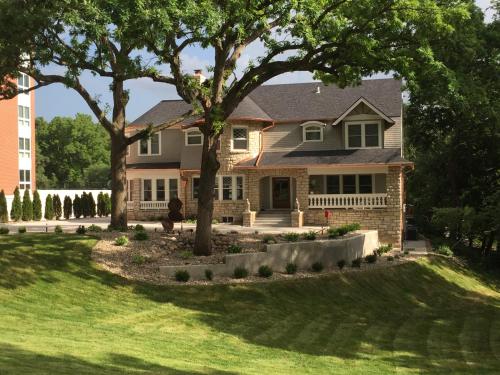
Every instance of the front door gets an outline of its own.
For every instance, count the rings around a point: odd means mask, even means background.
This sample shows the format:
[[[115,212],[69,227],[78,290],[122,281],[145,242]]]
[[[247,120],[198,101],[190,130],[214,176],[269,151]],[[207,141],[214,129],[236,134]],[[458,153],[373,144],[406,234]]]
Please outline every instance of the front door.
[[[290,178],[286,177],[273,177],[272,180],[272,185],[273,209],[290,209]]]

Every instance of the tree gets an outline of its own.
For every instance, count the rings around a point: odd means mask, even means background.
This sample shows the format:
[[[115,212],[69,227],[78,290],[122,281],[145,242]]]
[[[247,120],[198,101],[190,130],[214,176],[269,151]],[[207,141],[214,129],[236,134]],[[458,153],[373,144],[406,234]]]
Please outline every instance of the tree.
[[[87,195],[89,211],[88,212],[90,217],[94,218],[96,215],[96,204],[92,194],[92,192],[91,192]]]
[[[33,220],[33,204],[31,200],[30,192],[29,190],[25,190],[24,192],[22,204],[22,220],[25,221],[29,221]]]
[[[45,207],[44,218],[47,220],[51,220],[54,218],[54,214],[53,201],[51,194],[48,194],[45,201]]]
[[[42,217],[42,205],[41,201],[40,196],[37,190],[35,190],[35,192],[33,194],[33,219],[36,221],[40,221]]]
[[[67,220],[71,217],[72,213],[72,202],[70,197],[65,195],[63,207],[64,214],[64,218]]]
[[[54,215],[56,219],[57,220],[59,220],[61,218],[62,214],[62,206],[60,198],[58,194],[55,194],[53,197],[53,203]]]
[[[99,217],[101,217],[105,216],[106,208],[106,204],[105,200],[104,195],[101,191],[98,195],[97,200],[97,213]]]
[[[75,218],[79,219],[82,215],[82,206],[81,199],[76,193],[73,202],[73,211]]]
[[[22,204],[21,202],[19,189],[20,188],[16,187],[14,193],[14,198],[12,203],[10,215],[12,220],[17,221],[21,220],[22,218]]]
[[[81,195],[81,208],[82,216],[85,218],[89,216],[90,214],[90,208],[88,196],[86,192],[83,192]]]
[[[111,213],[111,201],[110,197],[108,193],[106,193],[104,194],[105,208],[105,216],[108,217]]]
[[[5,223],[9,222],[8,221],[8,211],[6,198],[3,188],[0,192],[0,222]]]
[[[466,17],[469,1],[397,0],[393,1],[371,0],[361,1],[305,0],[301,1],[279,0],[270,2],[233,0],[223,2],[190,0],[125,2],[107,1],[92,2],[68,1],[20,2],[4,0],[0,5],[0,76],[11,76],[23,72],[35,78],[38,87],[60,82],[74,90],[85,100],[111,139],[111,175],[112,203],[111,226],[126,227],[126,191],[125,158],[127,146],[153,133],[177,123],[190,115],[201,114],[200,130],[204,136],[198,205],[197,226],[194,252],[199,255],[211,254],[211,228],[215,177],[220,165],[216,150],[218,141],[225,128],[225,121],[243,99],[258,86],[281,74],[298,71],[314,71],[322,81],[343,86],[359,83],[362,77],[375,73],[392,71],[411,79],[415,67],[426,66],[440,71],[444,67],[434,60],[429,40],[443,37],[453,31],[449,24],[450,19]],[[129,137],[125,136],[125,111],[129,98],[124,82],[147,76],[155,81],[173,85],[181,98],[192,105],[192,109],[172,121],[141,130]],[[210,69],[213,75],[203,82],[183,72],[183,54],[193,46],[209,49],[213,56]],[[109,120],[100,102],[90,95],[80,79],[83,70],[109,79],[113,98]],[[262,54],[245,67],[241,57],[249,45],[262,45]],[[137,55],[145,49],[164,67],[157,68]],[[58,74],[46,67],[56,64],[65,73]],[[11,95],[16,93],[15,85],[10,86]]]

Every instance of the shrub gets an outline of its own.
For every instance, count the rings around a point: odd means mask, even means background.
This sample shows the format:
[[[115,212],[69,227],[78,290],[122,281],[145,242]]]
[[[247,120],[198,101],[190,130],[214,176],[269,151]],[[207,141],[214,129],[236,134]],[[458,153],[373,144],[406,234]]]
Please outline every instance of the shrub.
[[[259,267],[258,272],[259,276],[261,277],[268,278],[272,276],[273,273],[272,268],[266,265],[263,265]]]
[[[276,243],[276,242],[275,238],[271,235],[265,235],[262,240],[264,244]]]
[[[93,224],[91,225],[86,229],[90,232],[99,233],[97,232],[102,232],[102,228],[100,226]]]
[[[106,208],[106,204],[104,196],[105,195],[101,192],[100,191],[97,197],[97,214],[100,218],[101,217],[105,216]]]
[[[179,270],[175,272],[175,280],[179,282],[186,282],[190,279],[190,275],[188,271],[186,270]]]
[[[51,197],[50,193],[46,198],[45,203],[44,218],[47,220],[52,220],[54,216],[52,195]]]
[[[66,220],[67,220],[71,217],[72,211],[72,202],[70,197],[69,196],[65,196],[63,206],[63,215]]]
[[[193,257],[193,253],[194,252],[187,250],[180,252],[180,257],[183,259],[188,259],[192,257]]]
[[[361,228],[361,225],[358,223],[353,223],[345,225],[344,226],[347,231],[347,232],[351,232],[362,229]]]
[[[352,260],[351,266],[354,268],[359,268],[361,267],[362,259],[360,258],[355,258],[357,259]]]
[[[23,227],[18,227],[18,233],[23,234],[24,232],[25,234],[27,230],[26,227],[22,226]]]
[[[115,245],[120,246],[124,246],[128,244],[129,240],[126,236],[123,235],[118,237],[115,240]]]
[[[143,256],[139,254],[134,254],[132,257],[132,263],[136,264],[137,265],[141,265],[145,263],[146,262],[146,258]]]
[[[82,235],[86,234],[86,230],[85,226],[82,225],[80,226],[76,229],[76,233]]]
[[[33,220],[38,221],[40,221],[42,217],[42,204],[40,196],[37,190],[35,190],[33,194]]]
[[[295,274],[297,271],[297,265],[294,263],[288,263],[286,266],[286,273],[289,274]]]
[[[137,224],[137,226],[136,224],[134,228],[133,226],[133,230],[137,232],[140,231],[145,231],[145,227],[143,225],[139,224]]]
[[[111,199],[108,193],[105,193],[104,195],[105,207],[105,211],[104,213],[106,217],[110,215],[111,213],[111,207],[112,207],[111,203]]]
[[[317,272],[321,272],[323,269],[324,268],[322,263],[320,262],[317,262],[313,263],[311,267],[312,271]]]
[[[56,219],[57,220],[59,220],[61,218],[62,214],[62,206],[60,198],[56,193],[53,197],[53,205],[54,215]]]
[[[377,260],[377,255],[375,254],[370,254],[365,257],[366,262],[369,263],[375,263]]]
[[[81,217],[83,212],[82,209],[82,202],[80,197],[78,196],[80,195],[75,194],[75,197],[73,201],[73,211],[75,218],[79,218]]]
[[[343,260],[339,260],[337,263],[338,268],[341,270],[345,267],[346,263],[346,261],[342,259]]]
[[[31,221],[33,218],[33,204],[31,200],[30,191],[25,189],[24,193],[22,205],[22,220],[25,221]]]
[[[445,245],[441,245],[435,249],[435,252],[439,254],[447,256],[451,256],[453,255],[453,251],[451,250],[449,246]]]
[[[234,244],[232,244],[228,246],[227,252],[231,254],[241,253],[242,251],[242,250],[241,246]]]
[[[88,203],[87,193],[85,191],[83,192],[82,192],[80,200],[81,210],[81,215],[85,218],[89,216],[89,211],[90,211]]]
[[[409,250],[405,249],[403,252],[404,255],[408,255],[409,254]]]
[[[56,225],[54,229],[54,232],[58,234],[59,234],[63,233],[63,229],[60,225]]]
[[[312,231],[310,231],[308,232],[303,234],[303,238],[306,240],[315,240],[317,236],[316,232]]]
[[[169,212],[168,214],[168,218],[174,222],[178,222],[183,221],[184,217],[181,211],[183,206],[183,205],[182,201],[178,198],[172,198],[168,203]]]
[[[0,227],[0,235],[7,235],[10,231],[7,227]]]
[[[145,231],[139,231],[134,234],[134,240],[141,241],[148,240],[149,237],[147,232]]]
[[[396,254],[394,257],[395,260],[399,260],[400,259],[400,255]]]
[[[3,188],[0,192],[0,221],[1,223],[5,223],[8,222],[8,213],[6,197]]]
[[[210,269],[206,269],[205,271],[205,275],[206,279],[210,281],[213,280],[213,271]]]
[[[285,240],[289,242],[297,242],[299,240],[299,236],[300,237],[298,233],[291,232],[284,234],[284,236]]]
[[[87,195],[88,202],[89,214],[90,217],[95,217],[97,213],[96,209],[96,205],[95,201],[91,192]]]
[[[381,256],[381,255],[391,251],[392,249],[392,244],[388,244],[386,245],[382,245],[377,249],[375,251],[377,255]]]
[[[394,261],[394,257],[392,256],[388,256],[387,259],[387,261]]]
[[[188,217],[190,218],[186,218],[185,221],[186,223],[191,224],[196,224],[197,221],[195,217]]]
[[[328,230],[328,238],[332,239],[336,239],[337,238],[341,235],[338,229],[339,228],[335,228],[331,227]]]
[[[234,278],[238,279],[245,278],[248,276],[248,271],[246,268],[242,267],[236,267],[234,270]]]
[[[22,206],[20,196],[19,188],[17,187],[16,186],[14,193],[14,199],[12,203],[10,215],[12,220],[17,221],[21,220],[22,216]]]

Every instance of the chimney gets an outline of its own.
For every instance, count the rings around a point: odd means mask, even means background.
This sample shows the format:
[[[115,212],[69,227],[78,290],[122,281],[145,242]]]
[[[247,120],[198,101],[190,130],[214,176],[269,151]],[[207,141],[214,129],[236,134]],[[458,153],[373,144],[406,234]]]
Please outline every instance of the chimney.
[[[202,70],[200,69],[195,69],[194,72],[194,77],[198,79],[200,84],[204,82],[206,79],[206,77],[202,74]]]

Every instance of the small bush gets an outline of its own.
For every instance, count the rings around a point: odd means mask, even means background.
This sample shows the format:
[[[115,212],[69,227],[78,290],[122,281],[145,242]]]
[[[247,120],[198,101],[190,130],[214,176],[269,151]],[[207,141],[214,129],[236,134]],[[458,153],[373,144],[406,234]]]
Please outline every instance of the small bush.
[[[357,258],[355,259],[351,262],[351,266],[354,268],[360,268],[361,266],[362,260],[361,258]]]
[[[0,191],[0,222],[3,223],[7,223],[8,221],[8,213],[6,197],[3,189],[1,190]]]
[[[47,220],[52,220],[54,216],[53,200],[51,195],[49,194],[48,194],[45,201],[45,205],[44,218]]]
[[[449,246],[445,245],[441,245],[435,249],[435,252],[439,254],[447,256],[451,256],[453,255],[453,251],[451,250]]]
[[[145,263],[146,262],[146,258],[144,256],[137,254],[136,254],[132,256],[132,263],[136,264],[137,265],[141,265]]]
[[[289,242],[297,242],[299,240],[299,236],[300,237],[298,233],[291,232],[284,234],[284,236],[285,240]]]
[[[123,246],[127,245],[129,241],[128,237],[122,235],[122,236],[116,238],[115,241],[115,245],[119,246]]]
[[[61,226],[60,225],[56,225],[54,229],[54,232],[58,234],[64,233],[63,232],[63,230]]]
[[[219,224],[219,221],[217,219],[213,219],[212,222],[213,225],[215,225]]]
[[[361,225],[358,223],[352,223],[344,226],[344,228],[348,231],[346,232],[351,232],[362,229],[361,228]]]
[[[317,262],[313,263],[311,267],[312,271],[316,272],[320,272],[322,271],[324,267],[322,263],[320,262]]]
[[[26,227],[19,227],[18,229],[18,233],[19,233],[21,234],[26,233],[27,229],[26,231]]]
[[[377,255],[375,254],[370,254],[365,257],[366,262],[369,263],[375,263],[377,260]]]
[[[143,231],[139,231],[134,234],[134,240],[141,241],[148,240],[149,237],[147,232]]]
[[[265,235],[263,238],[263,243],[268,244],[272,243],[276,243],[276,242],[275,238],[271,235]]]
[[[272,268],[266,265],[263,265],[259,267],[258,272],[259,276],[261,277],[268,278],[272,276],[273,273]]]
[[[316,232],[312,231],[308,231],[310,232],[304,233],[303,238],[306,240],[311,240],[311,241],[316,239],[317,235]]]
[[[328,230],[328,238],[332,239],[336,239],[337,238],[341,235],[338,229],[339,228],[335,228],[331,227]]]
[[[175,280],[179,282],[185,282],[189,281],[190,277],[190,275],[188,271],[186,270],[179,270],[175,272]]]
[[[409,250],[405,249],[403,252],[404,255],[408,255],[409,254]]]
[[[25,189],[22,204],[22,220],[25,221],[29,221],[33,220],[33,204],[31,200],[30,191]]]
[[[400,259],[400,255],[396,254],[394,257],[395,260],[399,260]]]
[[[231,254],[241,253],[242,251],[242,250],[241,246],[234,244],[232,244],[228,246],[227,252]]]
[[[388,256],[387,259],[387,261],[394,261],[394,257],[392,256]]]
[[[0,227],[0,235],[7,235],[9,233],[9,229],[5,227]]]
[[[76,230],[76,233],[82,235],[86,234],[86,228],[82,225],[83,226],[79,226]]]
[[[19,189],[17,186],[14,191],[14,198],[12,202],[10,214],[12,220],[16,221],[20,221],[22,218],[22,206]]]
[[[40,221],[42,217],[42,204],[40,196],[37,190],[33,193],[33,219],[36,221]],[[1,214],[0,216],[0,222],[1,220]]]
[[[135,227],[134,225],[133,230],[137,232],[141,231],[145,231],[145,227],[143,225],[139,224],[135,225]]]
[[[87,228],[88,232],[92,232],[97,233],[102,232],[102,228],[101,227],[94,224],[91,225]]]
[[[197,220],[197,219],[193,217],[188,217],[190,218],[186,218],[185,221],[188,224],[196,224]]]
[[[245,278],[248,276],[248,271],[246,268],[242,267],[236,267],[234,270],[234,275],[233,273],[234,278],[238,279]]]
[[[213,280],[213,271],[210,269],[206,269],[205,271],[205,275],[206,279],[210,281]]]
[[[345,267],[346,263],[346,261],[342,259],[343,260],[339,260],[337,263],[338,268],[341,270]]]
[[[187,250],[180,252],[180,257],[183,259],[188,259],[192,257],[193,257],[193,253],[194,252]]]
[[[383,254],[384,254],[391,251],[393,247],[393,245],[391,244],[386,244],[388,245],[383,245],[378,248],[378,249],[382,255]]]
[[[286,273],[289,274],[295,274],[297,271],[298,266],[294,263],[288,263],[286,266]]]

